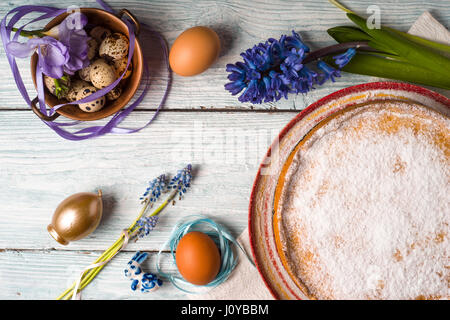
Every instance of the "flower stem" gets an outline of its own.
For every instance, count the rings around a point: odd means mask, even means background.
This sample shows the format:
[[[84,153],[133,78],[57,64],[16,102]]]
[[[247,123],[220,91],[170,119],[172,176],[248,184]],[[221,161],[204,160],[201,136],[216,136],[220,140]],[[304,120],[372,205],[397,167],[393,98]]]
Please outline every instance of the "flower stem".
[[[62,87],[60,82],[59,79],[54,79],[55,90],[55,94],[58,98],[59,99],[60,99],[63,93],[63,87]]]
[[[334,5],[338,8],[348,13],[353,13],[353,11],[352,11],[340,3],[336,0],[329,0],[330,3]]]
[[[102,262],[107,261],[113,257],[122,248],[125,238],[126,237],[122,234],[111,247],[104,251],[102,255],[94,261],[93,265],[94,264]],[[102,265],[91,269],[87,273],[83,274],[79,289],[80,291],[90,283],[102,269],[106,265]],[[130,239],[136,234],[137,230],[136,226],[137,222],[144,216],[149,206],[150,202],[147,201],[139,213],[137,217],[127,230]],[[177,190],[173,190],[166,198],[149,216],[155,216],[159,214],[175,196],[177,194]],[[57,301],[62,299],[67,300],[71,298],[75,292],[73,292],[76,285],[76,281],[72,285],[59,296],[57,297]]]
[[[34,36],[43,37],[45,36],[44,31],[45,30],[36,30],[32,31],[22,30],[20,31],[20,35],[24,37],[33,38]],[[17,32],[19,29],[13,27],[11,30]]]
[[[303,61],[303,65],[308,63],[322,58],[330,55],[335,54],[346,51],[347,49],[354,48],[359,50],[370,51],[376,51],[369,46],[367,42],[361,41],[355,41],[353,42],[347,42],[339,44],[333,45],[319,49],[308,54]]]

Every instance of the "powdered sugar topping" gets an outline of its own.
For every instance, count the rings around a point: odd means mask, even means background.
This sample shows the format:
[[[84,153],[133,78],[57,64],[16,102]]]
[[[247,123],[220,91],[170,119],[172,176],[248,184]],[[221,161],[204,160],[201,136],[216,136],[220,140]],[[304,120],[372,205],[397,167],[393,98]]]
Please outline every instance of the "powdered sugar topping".
[[[284,250],[293,272],[317,298],[368,299],[446,298],[450,296],[449,288],[450,244],[448,239],[450,204],[449,188],[450,182],[449,150],[450,120],[445,116],[417,105],[387,102],[357,108],[333,119],[315,132],[298,152],[289,170],[283,194],[281,227]]]

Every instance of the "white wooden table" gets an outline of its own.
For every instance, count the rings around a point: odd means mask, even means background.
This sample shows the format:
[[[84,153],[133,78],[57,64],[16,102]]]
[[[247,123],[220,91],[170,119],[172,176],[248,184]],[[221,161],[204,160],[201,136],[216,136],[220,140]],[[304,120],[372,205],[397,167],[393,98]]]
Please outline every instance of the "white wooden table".
[[[124,6],[125,1],[109,0],[108,4],[117,10],[125,6],[141,20],[164,35],[170,45],[183,30],[196,25],[207,25],[216,30],[221,37],[223,49],[219,59],[209,70],[199,76],[186,78],[174,75],[170,93],[161,113],[152,125],[138,133],[129,135],[108,135],[95,139],[78,142],[64,140],[42,123],[25,104],[16,87],[3,50],[0,53],[0,299],[54,299],[75,280],[81,270],[92,262],[117,239],[121,231],[133,221],[140,208],[139,197],[145,189],[148,181],[162,173],[173,174],[189,162],[196,168],[193,184],[183,200],[166,210],[157,227],[149,236],[130,245],[110,262],[83,292],[83,299],[186,299],[186,295],[168,283],[153,294],[132,293],[129,280],[123,277],[124,266],[136,250],[150,252],[150,258],[143,266],[149,271],[155,271],[155,253],[160,249],[178,218],[193,214],[205,214],[228,227],[236,237],[246,228],[250,190],[260,162],[272,140],[291,118],[315,100],[341,88],[370,81],[369,77],[345,74],[333,85],[327,84],[306,95],[292,96],[287,100],[259,105],[241,104],[223,88],[226,80],[225,64],[240,61],[240,52],[267,38],[298,31],[313,49],[334,43],[325,30],[336,25],[351,25],[342,12],[324,0],[299,0],[245,1],[241,0],[199,1],[166,0],[162,1],[135,0]],[[101,224],[95,232],[85,239],[62,246],[50,237],[46,228],[58,203],[71,194],[83,191],[94,191],[100,188],[103,192],[105,208]],[[438,0],[379,0],[373,1],[351,0],[341,2],[364,15],[368,5],[375,4],[381,7],[382,23],[405,31],[427,9],[444,25],[450,26],[450,2]],[[167,79],[159,56],[151,58],[152,80],[151,90],[139,108],[130,115],[123,126],[140,126],[154,113]],[[53,0],[18,1],[10,0],[0,2],[1,18],[14,7],[30,3],[61,7],[61,1]],[[34,96],[29,70],[29,60],[19,62],[29,93]],[[63,4],[85,7],[99,7],[94,1],[68,1]],[[175,272],[167,253],[163,268]],[[151,38],[144,42],[151,46]]]

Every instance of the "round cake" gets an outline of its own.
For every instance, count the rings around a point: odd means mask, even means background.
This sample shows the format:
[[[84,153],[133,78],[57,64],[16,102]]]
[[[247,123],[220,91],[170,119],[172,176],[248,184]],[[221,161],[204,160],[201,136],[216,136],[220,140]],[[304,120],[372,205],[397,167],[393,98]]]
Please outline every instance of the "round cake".
[[[419,104],[402,101],[376,101],[371,103],[347,108],[322,121],[301,140],[287,162],[277,189],[279,200],[275,205],[274,224],[277,247],[284,266],[296,283],[312,299],[446,299],[450,297],[450,246],[448,236],[450,217],[450,121],[448,116]]]

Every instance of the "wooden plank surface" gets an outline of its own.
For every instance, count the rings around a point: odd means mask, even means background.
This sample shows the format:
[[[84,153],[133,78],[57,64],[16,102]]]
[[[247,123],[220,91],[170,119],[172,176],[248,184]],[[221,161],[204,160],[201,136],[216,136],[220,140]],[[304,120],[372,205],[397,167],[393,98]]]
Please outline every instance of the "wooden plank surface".
[[[174,75],[170,94],[165,105],[166,109],[271,109],[285,109],[300,110],[316,100],[334,91],[354,84],[368,81],[368,77],[349,74],[345,74],[333,85],[324,85],[305,95],[293,95],[276,103],[267,103],[260,105],[242,104],[223,87],[227,82],[225,69],[226,63],[233,63],[242,59],[239,54],[254,45],[271,37],[277,38],[294,30],[298,31],[312,49],[334,44],[334,40],[325,32],[328,28],[339,25],[351,25],[344,13],[324,0],[299,1],[295,0],[259,1],[146,1],[131,1],[125,5],[123,1],[107,1],[114,8],[126,7],[136,15],[140,21],[149,25],[151,29],[160,32],[167,40],[169,47],[183,30],[196,25],[207,25],[216,30],[222,40],[222,52],[217,62],[203,74],[193,77],[182,77]],[[384,0],[371,3],[380,6],[382,22],[404,31],[408,30],[410,26],[425,10],[429,10],[439,20],[444,24],[450,20],[450,12],[447,1],[401,1]],[[167,80],[167,74],[161,63],[161,54],[157,40],[143,31],[141,42],[144,46],[144,51],[149,61],[153,77],[152,88],[140,108],[153,109],[158,105]],[[4,70],[0,94],[4,93],[0,108],[27,109],[16,88],[2,49],[0,55],[0,70]],[[33,88],[30,75],[28,59],[19,61],[25,82],[31,93]],[[357,12],[365,13],[368,4],[365,0],[342,1]],[[25,3],[25,1],[8,1],[8,5],[0,5],[0,13],[2,17],[12,8]],[[81,7],[99,7],[94,1],[66,1],[67,5],[77,5]],[[60,7],[60,1],[53,0],[27,1],[26,2]]]
[[[2,266],[0,270],[0,286],[2,299],[15,300],[19,299],[34,300],[53,299],[60,295],[80,274],[83,269],[94,261],[102,253],[95,251],[78,251],[42,250],[36,251],[16,250],[10,251],[1,251],[0,260]],[[99,274],[93,282],[82,291],[82,299],[86,300],[99,299],[104,300],[127,299],[149,299],[153,300],[166,299],[186,299],[186,294],[181,291],[175,290],[169,282],[164,283],[156,292],[144,294],[130,290],[130,280],[125,278],[123,269],[135,252],[120,252]],[[175,274],[176,272],[169,254],[163,253],[160,266],[165,272]],[[155,273],[156,253],[153,253],[142,265],[143,269],[147,272]]]
[[[9,142],[0,144],[1,176],[8,185],[0,195],[2,236],[0,240],[0,248],[48,249],[58,245],[45,230],[58,203],[70,194],[83,191],[94,191],[101,187],[105,198],[106,208],[104,220],[97,231],[88,239],[71,244],[69,249],[104,249],[118,236],[123,228],[133,222],[141,207],[139,200],[149,181],[163,173],[173,175],[189,162],[195,167],[195,177],[192,188],[183,200],[167,210],[167,215],[149,240],[138,242],[151,251],[158,249],[174,223],[180,216],[195,214],[209,214],[228,224],[237,237],[246,225],[248,200],[253,180],[263,156],[274,138],[295,113],[254,113],[246,112],[224,113],[220,112],[206,113],[178,112],[163,113],[153,125],[139,133],[131,135],[111,135],[95,140],[84,141],[80,143],[64,140],[44,127],[31,113],[18,111],[0,112],[0,140]],[[137,123],[144,117],[149,117],[150,111],[131,114],[130,125]],[[26,127],[17,124],[27,123]]]
[[[40,121],[26,106],[17,90],[3,50],[0,50],[0,240],[0,299],[53,299],[69,285],[83,269],[107,248],[134,219],[140,209],[139,198],[149,180],[163,173],[171,175],[189,162],[195,167],[192,188],[183,200],[167,208],[156,229],[148,237],[131,244],[111,262],[83,292],[83,299],[178,299],[188,297],[168,283],[156,293],[145,295],[130,292],[129,281],[123,278],[123,267],[136,250],[149,251],[151,256],[144,266],[154,272],[155,253],[162,247],[178,218],[194,214],[205,214],[227,227],[236,238],[247,226],[248,203],[251,189],[259,164],[272,140],[297,112],[316,100],[341,88],[370,81],[369,77],[346,74],[335,83],[321,87],[307,95],[293,96],[278,103],[257,105],[241,104],[222,88],[226,82],[225,64],[240,61],[240,52],[269,37],[277,37],[296,29],[314,49],[334,43],[325,30],[332,26],[349,24],[343,13],[324,0],[231,1],[153,1],[139,0],[129,1],[107,0],[108,4],[117,9],[125,7],[135,13],[140,20],[162,34],[170,45],[183,30],[195,25],[208,25],[217,31],[224,46],[219,59],[207,72],[195,77],[185,78],[174,75],[171,90],[163,110],[152,125],[138,133],[130,135],[108,135],[96,139],[78,142],[63,140]],[[103,190],[105,210],[100,226],[91,236],[62,247],[48,235],[46,228],[58,203],[70,194],[83,191],[94,191],[99,188]],[[448,27],[450,20],[450,6],[448,1],[407,1],[381,0],[372,2],[382,9],[382,22],[405,31],[426,9],[442,23]],[[155,39],[144,33],[142,38],[152,71],[151,91],[136,111],[124,122],[123,126],[136,127],[145,123],[151,116],[159,101],[168,76],[164,69]],[[0,2],[1,17],[14,7],[26,4],[61,6],[61,0],[8,1]],[[30,93],[34,93],[27,60],[20,60],[19,65]],[[363,13],[369,4],[364,0],[343,1],[354,10]],[[99,6],[93,1],[65,1],[63,5]],[[171,272],[177,272],[165,251],[162,266]]]
[[[151,127],[135,135],[111,135],[81,143],[63,140],[49,130],[28,111],[2,111],[0,115],[0,149],[2,188],[0,195],[0,222],[1,228],[0,249],[0,295],[5,298],[54,298],[57,289],[64,289],[61,272],[67,268],[80,272],[118,238],[122,229],[128,226],[135,218],[140,208],[139,197],[144,191],[148,181],[162,173],[171,175],[188,163],[193,163],[195,173],[191,189],[183,200],[166,209],[157,227],[149,236],[129,245],[119,262],[114,261],[109,267],[113,276],[104,275],[96,282],[103,283],[99,291],[93,290],[84,294],[87,299],[103,298],[106,290],[110,290],[109,298],[152,298],[152,295],[142,296],[133,295],[130,290],[118,289],[126,279],[122,279],[122,270],[128,257],[136,250],[155,252],[162,248],[176,222],[182,217],[197,214],[207,215],[228,228],[236,238],[247,227],[247,209],[252,184],[260,162],[268,147],[280,130],[296,113],[292,112],[272,113],[232,112],[163,112]],[[105,212],[99,228],[88,238],[62,247],[48,235],[46,228],[58,203],[71,194],[83,191],[94,191],[102,188],[104,196]],[[44,290],[36,290],[20,285],[20,274],[24,268],[30,268],[30,277],[36,282],[47,283],[48,273],[54,274],[54,282],[45,286]],[[130,115],[129,124],[136,125],[153,112],[137,112]],[[159,298],[175,298],[182,294],[173,288],[158,294]],[[12,266],[15,271],[12,275],[8,270]]]

